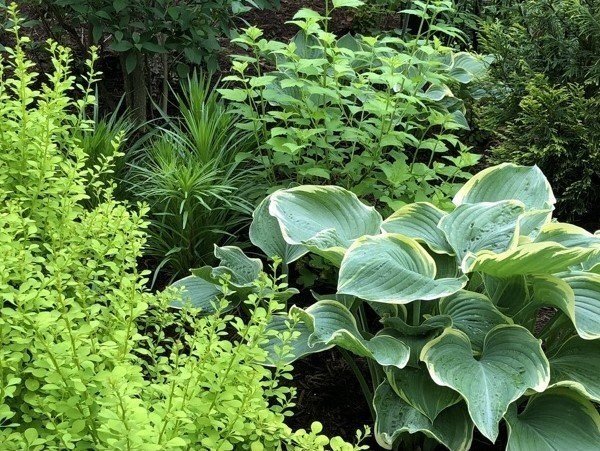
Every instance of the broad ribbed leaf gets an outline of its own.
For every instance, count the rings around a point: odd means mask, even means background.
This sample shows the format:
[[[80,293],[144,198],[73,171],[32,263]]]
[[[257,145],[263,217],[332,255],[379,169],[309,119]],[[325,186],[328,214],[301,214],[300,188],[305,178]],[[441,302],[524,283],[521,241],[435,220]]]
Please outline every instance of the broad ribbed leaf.
[[[482,349],[484,340],[487,333],[494,327],[501,324],[511,324],[512,321],[501,313],[487,297],[479,293],[462,290],[452,295],[442,299],[439,304],[439,310],[441,315],[446,315],[452,318],[453,327],[465,333],[469,338],[474,349],[479,353]]]
[[[516,406],[512,405],[506,417],[509,435],[506,451],[561,451],[565,450],[582,451],[590,451],[600,449],[600,416],[594,405],[576,393],[567,389],[554,389],[532,397],[529,401],[524,411],[518,415]]]
[[[595,402],[600,402],[600,340],[583,340],[578,337],[571,337],[552,355],[549,358],[551,373],[551,384],[555,384],[561,386],[567,386],[576,390]]]
[[[558,274],[554,276],[538,276],[534,278],[534,299],[541,304],[554,306],[564,312],[571,320],[579,336],[584,339],[591,340],[600,338],[600,275],[581,271],[573,271]]]
[[[283,359],[287,364],[293,362],[306,355],[321,352],[331,348],[335,345],[331,344],[327,345],[322,343],[316,343],[311,346],[307,343],[312,332],[303,321],[301,321],[295,324],[293,331],[299,335],[293,340],[286,344],[292,348],[290,357]],[[284,344],[280,338],[269,335],[267,342],[260,346],[267,351],[269,355],[269,361],[265,364],[268,366],[276,365],[279,358],[276,348],[281,348]],[[271,331],[276,331],[280,333],[289,330],[288,322],[290,318],[286,315],[274,315],[271,321],[267,326],[267,334]]]
[[[417,241],[425,244],[435,252],[446,254],[455,254],[452,248],[448,243],[444,234],[438,227],[438,223],[447,214],[430,203],[422,202],[418,202],[411,204],[405,205],[395,212],[383,222],[382,229],[389,233],[394,233],[404,235]]]
[[[458,261],[462,262],[464,257],[468,254],[475,254],[483,249],[498,253],[505,251],[515,246],[518,238],[518,223],[519,217],[524,211],[523,204],[517,201],[510,200],[497,202],[483,202],[475,204],[466,204],[458,206],[453,212],[440,219],[439,227],[444,233],[448,241],[456,253]]]
[[[435,263],[423,247],[414,240],[399,234],[385,234],[376,236],[365,236],[355,241],[345,254],[340,270],[338,284],[338,293],[350,294],[369,301],[386,303],[405,304],[418,299],[429,300],[452,294],[463,287],[467,281],[466,277],[435,279],[436,273]]]
[[[541,243],[527,243],[498,254],[485,250],[478,253],[476,257],[468,258],[465,265],[468,272],[479,271],[496,277],[505,278],[519,275],[538,274],[550,274],[566,270],[571,266],[585,261],[593,254],[595,250],[578,247],[574,248],[568,248],[552,242],[545,242]]]
[[[276,218],[269,214],[269,207],[270,197],[266,197],[253,212],[253,220],[250,226],[249,233],[250,241],[256,246],[262,250],[267,257],[272,258],[276,256],[282,259],[284,263],[288,264],[293,262],[309,251],[303,246],[299,245],[291,245],[284,240],[279,223]]]
[[[600,249],[600,237],[590,233],[584,229],[568,223],[549,223],[542,227],[538,236],[536,237],[535,242],[554,242],[562,245],[568,248],[575,247],[594,247]]]
[[[402,369],[409,360],[410,350],[404,343],[392,337],[383,335],[374,337],[369,340],[364,339],[359,331],[354,317],[350,311],[337,301],[325,300],[316,303],[304,310],[293,306],[292,310],[299,313],[303,321],[312,332],[308,342],[309,347],[316,346],[322,346],[337,345],[352,352],[357,355],[373,359],[383,366],[392,365]]]
[[[382,218],[374,208],[366,206],[351,192],[337,186],[321,186],[307,185],[279,191],[271,195],[271,201],[269,207],[269,213],[277,219],[281,227],[282,234],[286,242],[293,245],[303,245],[313,252],[323,256],[336,264],[340,263],[345,250],[351,245],[354,240],[364,235],[379,234],[382,222]]]
[[[469,418],[463,403],[455,405],[441,412],[433,423],[426,416],[400,398],[394,391],[388,382],[383,382],[376,390],[373,403],[376,412],[375,431],[375,437],[379,445],[385,449],[392,449],[394,443],[403,433],[414,434],[420,432],[442,444],[452,451],[467,451],[471,446],[473,431],[473,425]]]
[[[522,215],[519,221],[519,231],[520,235],[535,239],[544,225],[550,223],[552,216],[552,209],[548,208],[549,209],[533,210],[528,210]]]
[[[175,282],[170,286],[181,290],[179,298],[170,303],[172,307],[180,308],[188,304],[192,307],[201,309],[203,313],[211,313],[215,311],[213,304],[223,295],[219,285],[214,284],[199,277],[191,275]],[[234,308],[232,303],[231,308]]]
[[[256,258],[249,258],[240,248],[233,246],[226,246],[220,247],[215,245],[214,250],[214,255],[220,261],[220,265],[213,270],[213,275],[218,277],[226,273],[231,275],[231,283],[237,286],[247,286],[253,284],[258,278],[263,268],[261,260]]]
[[[483,170],[470,179],[458,192],[453,199],[454,205],[471,204],[481,202],[494,202],[504,200],[519,200],[524,204],[527,210],[542,210],[550,208],[556,203],[551,186],[542,172],[537,166],[520,166],[510,163],[505,163]]]
[[[463,332],[447,328],[442,335],[429,343],[422,349],[421,358],[427,365],[430,375],[437,384],[447,386],[460,393],[467,402],[470,415],[478,429],[491,441],[495,441],[498,435],[498,424],[510,404],[530,389],[540,392],[546,389],[550,378],[549,364],[541,348],[541,342],[533,337],[527,329],[516,325],[501,325],[495,327],[486,335],[480,359],[474,359],[469,338]]]
[[[398,396],[428,418],[429,420],[434,421],[441,412],[448,407],[457,403],[462,399],[458,393],[448,388],[435,384],[426,369],[422,367],[417,368],[411,367],[407,367],[400,370],[394,367],[387,367],[386,372],[387,380]]]

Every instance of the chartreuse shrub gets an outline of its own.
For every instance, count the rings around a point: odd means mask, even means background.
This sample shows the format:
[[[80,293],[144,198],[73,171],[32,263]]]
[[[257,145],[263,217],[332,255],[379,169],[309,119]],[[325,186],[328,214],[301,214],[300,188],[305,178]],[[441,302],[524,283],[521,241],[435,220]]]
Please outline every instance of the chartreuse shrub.
[[[81,87],[69,73],[70,52],[54,43],[49,44],[53,70],[42,80],[24,54],[16,13],[12,10],[16,47],[3,52],[0,73],[0,355],[0,446],[1,450],[86,449],[134,450],[194,449],[227,450],[236,449],[359,449],[338,438],[327,439],[316,422],[310,431],[291,431],[283,422],[292,404],[293,389],[280,385],[281,378],[291,378],[285,356],[289,355],[295,319],[291,318],[279,333],[266,327],[283,304],[277,300],[286,285],[261,273],[243,302],[249,315],[246,321],[223,313],[228,303],[228,276],[221,278],[222,296],[215,300],[215,313],[203,317],[186,303],[176,310],[168,306],[176,293],[151,294],[144,289],[145,275],[136,269],[145,241],[144,207],[135,210],[112,199],[112,187],[101,184],[85,166],[87,157],[78,138],[80,129],[93,126],[82,114],[93,100],[89,87]],[[102,201],[89,210],[83,205],[91,188]],[[271,355],[262,348],[269,339],[279,343]],[[72,99],[77,92],[82,100]]]
[[[263,39],[261,29],[249,27],[234,41],[244,49],[244,53],[233,57],[232,69],[234,74],[223,79],[231,85],[218,91],[232,103],[248,122],[243,126],[255,133],[256,145],[270,181],[277,186],[311,183],[329,183],[339,185],[384,206],[396,208],[408,202],[430,198],[437,204],[446,204],[462,182],[471,175],[466,171],[480,158],[459,141],[457,133],[467,128],[463,102],[453,94],[453,89],[468,84],[483,72],[485,65],[478,56],[462,52],[455,52],[437,37],[455,33],[454,29],[437,20],[451,5],[445,1],[417,2],[414,9],[406,11],[419,25],[414,34],[406,37],[344,36],[340,38],[329,31],[330,13],[336,9],[360,6],[362,2],[355,0],[327,0],[325,16],[308,9],[301,9],[290,22],[299,28],[298,34],[288,43]]]
[[[570,224],[551,220],[555,199],[548,181],[538,168],[504,164],[483,170],[463,186],[453,199],[454,209],[447,213],[424,201],[406,205],[384,220],[374,208],[364,204],[352,193],[337,186],[300,186],[275,192],[256,209],[250,239],[268,255],[279,257],[289,264],[307,252],[319,254],[337,268],[338,281],[336,294],[316,295],[317,302],[307,308],[292,307],[291,312],[301,319],[292,352],[296,358],[336,346],[368,360],[374,394],[365,376],[357,372],[366,395],[372,399],[377,442],[385,448],[415,447],[418,433],[453,450],[467,450],[471,446],[474,427],[492,442],[497,442],[503,422],[507,429],[506,443],[509,450],[595,449],[600,441],[600,416],[593,402],[600,402],[600,237]],[[271,329],[283,331],[286,316],[275,318]],[[540,320],[540,309],[550,313],[551,319]],[[373,328],[372,315],[379,316],[380,327]]]

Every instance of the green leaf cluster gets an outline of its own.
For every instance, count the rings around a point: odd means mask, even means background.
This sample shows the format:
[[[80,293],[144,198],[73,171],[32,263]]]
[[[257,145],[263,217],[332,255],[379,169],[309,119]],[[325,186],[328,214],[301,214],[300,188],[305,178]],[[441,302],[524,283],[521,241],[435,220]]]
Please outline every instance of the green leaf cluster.
[[[95,76],[92,71],[82,85],[70,73],[71,52],[51,42],[49,48],[54,69],[44,77],[38,75],[22,49],[27,40],[20,36],[16,10],[13,6],[15,48],[7,50],[0,66],[0,296],[0,448],[4,450],[83,449],[121,449],[166,450],[184,449],[257,450],[294,449],[351,451],[361,449],[338,438],[327,439],[316,422],[310,431],[293,431],[284,424],[291,407],[294,390],[280,382],[291,378],[288,361],[295,319],[287,320],[279,332],[268,328],[275,313],[284,307],[274,296],[280,289],[279,282],[261,273],[251,282],[254,290],[243,299],[249,315],[247,321],[224,313],[228,305],[227,277],[222,277],[222,295],[214,301],[215,313],[204,317],[188,305],[173,310],[169,305],[180,292],[174,289],[153,296],[145,288],[147,274],[137,269],[146,239],[145,205],[134,207],[114,200],[113,187],[94,177],[96,170],[111,164],[106,160],[86,168],[87,155],[82,148],[80,130],[94,126],[84,115],[94,101],[90,86]],[[263,350],[265,343],[275,341],[275,354]],[[90,190],[98,202],[88,209]]]
[[[343,6],[357,7],[361,2],[329,2],[324,16],[308,8],[300,10],[290,22],[299,28],[298,34],[289,42],[266,40],[261,30],[255,27],[248,28],[233,41],[244,49],[244,53],[233,57],[233,75],[223,78],[231,85],[219,91],[248,122],[243,127],[254,132],[261,161],[266,166],[266,175],[274,186],[313,183],[336,184],[392,209],[415,200],[433,199],[436,204],[444,205],[469,174],[467,170],[480,159],[458,140],[458,131],[468,129],[463,103],[453,92],[460,85],[467,85],[485,71],[484,60],[473,53],[457,52],[444,45],[436,35],[453,32],[438,23],[437,18],[447,7],[444,2],[418,3],[417,10],[404,13],[416,15],[420,25],[415,35],[404,38],[388,36],[337,36],[329,31],[330,13]]]
[[[291,307],[291,313],[302,319],[293,359],[335,346],[368,360],[374,394],[361,372],[356,372],[367,396],[372,397],[376,439],[382,447],[416,446],[414,434],[418,433],[453,450],[467,450],[471,446],[474,426],[493,443],[498,439],[503,421],[508,429],[507,449],[594,449],[600,441],[600,416],[594,404],[600,401],[597,373],[600,365],[600,234],[550,219],[556,200],[549,183],[539,168],[506,163],[483,170],[467,182],[453,198],[454,209],[447,213],[424,201],[406,205],[384,220],[373,208],[362,203],[356,195],[339,187],[306,185],[274,192],[255,213],[253,242],[267,253],[278,250],[277,256],[291,262],[300,249],[320,255],[338,270],[337,294],[317,297],[317,302],[307,308]],[[366,306],[375,312],[381,325],[376,329]],[[280,318],[271,326],[277,331]]]

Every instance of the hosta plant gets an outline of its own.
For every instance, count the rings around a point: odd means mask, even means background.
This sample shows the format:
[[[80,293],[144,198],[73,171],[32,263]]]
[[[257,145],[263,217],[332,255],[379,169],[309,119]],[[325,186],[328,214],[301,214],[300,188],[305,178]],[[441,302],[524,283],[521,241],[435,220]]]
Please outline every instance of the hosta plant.
[[[600,399],[600,237],[575,226],[551,220],[555,199],[548,181],[538,168],[504,164],[483,170],[462,187],[453,199],[454,210],[445,212],[424,201],[406,205],[384,220],[375,209],[364,204],[354,194],[336,186],[301,186],[275,192],[256,209],[250,239],[269,256],[276,256],[289,264],[308,251],[322,256],[338,269],[337,293],[320,297],[308,308],[291,307],[302,319],[300,338],[295,343],[294,358],[337,346],[368,360],[374,391],[373,395],[364,374],[357,373],[366,395],[372,398],[378,444],[388,449],[413,443],[418,432],[452,450],[469,450],[475,429],[495,443],[505,423],[507,450],[595,449],[600,441],[600,417],[593,403]],[[275,320],[272,328],[284,328],[284,316]],[[378,315],[380,327],[374,330],[372,316]]]

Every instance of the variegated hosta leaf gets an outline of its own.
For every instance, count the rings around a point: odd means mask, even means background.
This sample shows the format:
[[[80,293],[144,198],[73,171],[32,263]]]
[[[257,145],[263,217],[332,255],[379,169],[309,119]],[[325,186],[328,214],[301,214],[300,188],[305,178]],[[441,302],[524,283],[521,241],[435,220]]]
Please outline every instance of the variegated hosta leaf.
[[[574,247],[592,247],[600,249],[600,237],[590,233],[584,229],[568,223],[549,223],[542,227],[538,236],[536,237],[535,242],[554,242],[569,248]]]
[[[411,204],[405,205],[395,212],[383,222],[382,229],[386,232],[400,234],[412,238],[421,243],[425,243],[430,249],[437,253],[453,255],[454,251],[447,241],[445,236],[441,229],[438,228],[438,223],[447,214],[430,203],[424,202],[419,202]]]
[[[383,323],[385,327],[380,333],[389,335],[398,339],[407,345],[410,349],[410,355],[409,364],[413,366],[417,366],[422,348],[430,341],[442,333],[442,331],[452,325],[452,319],[448,316],[444,316],[439,315],[428,317],[424,322],[417,326],[407,324],[404,319],[397,317],[384,318]]]
[[[590,272],[600,274],[600,252],[595,252],[590,258],[585,261],[581,263],[581,268],[582,270]]]
[[[460,394],[446,387],[435,384],[426,369],[422,367],[407,367],[400,370],[394,367],[389,367],[385,370],[388,382],[398,396],[432,421],[436,419],[440,412],[462,400]]]
[[[321,352],[332,348],[334,344],[327,345],[322,343],[318,343],[308,346],[309,338],[312,332],[302,320],[295,324],[294,331],[298,336],[287,345],[291,347],[290,355],[283,359],[284,362],[289,363],[293,362],[304,356],[315,353]],[[267,327],[267,335],[269,335],[267,343],[260,346],[267,351],[269,355],[269,361],[265,363],[268,367],[276,365],[279,359],[277,348],[281,349],[283,345],[282,340],[278,337],[271,336],[268,331],[276,331],[280,333],[289,330],[288,324],[285,323],[290,320],[287,315],[274,315]]]
[[[439,385],[447,386],[460,393],[467,403],[471,418],[482,434],[494,442],[498,435],[498,424],[510,404],[530,389],[540,392],[547,388],[550,377],[549,364],[541,348],[541,342],[533,337],[527,329],[516,325],[500,325],[492,329],[485,338],[480,359],[473,358],[471,344],[467,335],[460,331],[452,329],[446,329],[443,334],[426,345],[422,350],[421,358],[426,364],[433,380]]]
[[[473,433],[473,424],[470,420],[463,403],[452,406],[441,412],[433,423],[423,414],[400,398],[385,380],[377,389],[374,396],[373,403],[376,412],[375,431],[375,437],[379,445],[385,449],[392,449],[395,441],[404,433],[413,434],[420,432],[442,444],[452,451],[467,451],[471,445]]]
[[[435,279],[436,273],[435,263],[423,247],[414,240],[399,234],[384,234],[376,236],[365,236],[355,241],[345,254],[340,270],[338,284],[338,293],[354,295],[362,299],[375,302],[405,304],[418,299],[429,300],[449,295],[464,287],[467,281],[466,277]]]
[[[308,342],[309,347],[337,345],[360,356],[370,358],[384,366],[395,366],[402,369],[408,362],[410,353],[409,348],[402,342],[392,337],[383,335],[373,337],[369,340],[364,339],[359,331],[354,317],[350,311],[337,301],[327,300],[317,302],[304,310],[294,306],[291,311],[298,312],[303,321],[312,332]]]
[[[254,258],[249,258],[240,248],[233,246],[225,246],[221,247],[214,245],[214,254],[220,262],[219,266],[215,267],[206,266],[191,270],[192,274],[214,284],[219,284],[222,277],[226,275],[230,276],[228,283],[234,287],[250,287],[259,276],[263,267],[260,259]]]
[[[552,389],[531,398],[523,412],[518,415],[516,406],[512,405],[506,416],[509,435],[506,451],[527,451],[598,450],[600,442],[600,416],[593,404],[575,392],[567,389]]]
[[[525,276],[515,276],[507,278],[498,278],[484,274],[484,280],[485,292],[500,311],[509,316],[512,317],[521,310],[529,298],[529,292]]]
[[[571,266],[585,261],[595,253],[594,249],[577,247],[573,248],[568,248],[552,242],[545,242],[541,243],[527,243],[498,254],[490,251],[481,251],[474,257],[467,257],[464,265],[467,272],[480,271],[495,277],[506,278],[519,275],[538,274],[550,274],[566,270]]]
[[[486,334],[494,327],[501,324],[511,324],[512,320],[502,314],[486,296],[475,292],[462,290],[452,295],[442,299],[439,304],[439,310],[441,315],[447,315],[452,319],[453,327],[465,333],[469,338],[474,350],[481,352]]]
[[[351,192],[337,186],[321,186],[307,185],[278,191],[271,195],[269,213],[278,220],[285,242],[294,245],[303,245],[313,252],[323,256],[334,263],[339,265],[345,251],[352,243],[356,239],[364,235],[379,234],[382,222],[382,218],[374,208],[366,206]]]
[[[498,253],[505,251],[515,246],[518,238],[518,224],[519,216],[525,211],[522,203],[512,200],[496,202],[482,202],[475,204],[464,204],[459,206],[452,212],[441,219],[439,225],[456,254],[460,263],[467,254],[475,254],[483,249]]]
[[[535,210],[529,210],[524,213],[519,220],[519,234],[534,240],[544,225],[550,223],[552,216],[552,208],[547,209]]]
[[[483,170],[470,179],[458,192],[453,199],[454,205],[470,204],[482,202],[494,202],[504,200],[520,200],[525,206],[526,210],[542,210],[552,208],[556,201],[549,183],[540,169],[536,166],[520,166],[510,163],[505,163]]]
[[[534,281],[534,299],[541,304],[554,306],[564,312],[571,320],[579,336],[584,339],[591,340],[600,338],[600,275],[581,271],[572,271],[558,274],[554,276],[535,276]]]
[[[215,284],[196,276],[191,275],[174,282],[171,287],[181,290],[178,298],[171,303],[171,307],[179,308],[189,304],[191,307],[201,309],[202,313],[212,313],[215,311],[213,303],[217,302],[223,293],[222,293],[220,285]],[[236,305],[230,304],[231,309]]]
[[[591,400],[596,402],[600,402],[600,340],[584,340],[575,336],[570,338],[549,358],[551,373],[551,384],[562,386],[566,386],[576,390]]]
[[[253,213],[253,220],[249,229],[249,237],[251,242],[256,246],[262,250],[267,257],[272,258],[276,256],[281,258],[284,263],[288,264],[293,262],[308,252],[304,246],[289,244],[284,240],[278,220],[269,214],[270,195],[260,203]]]

